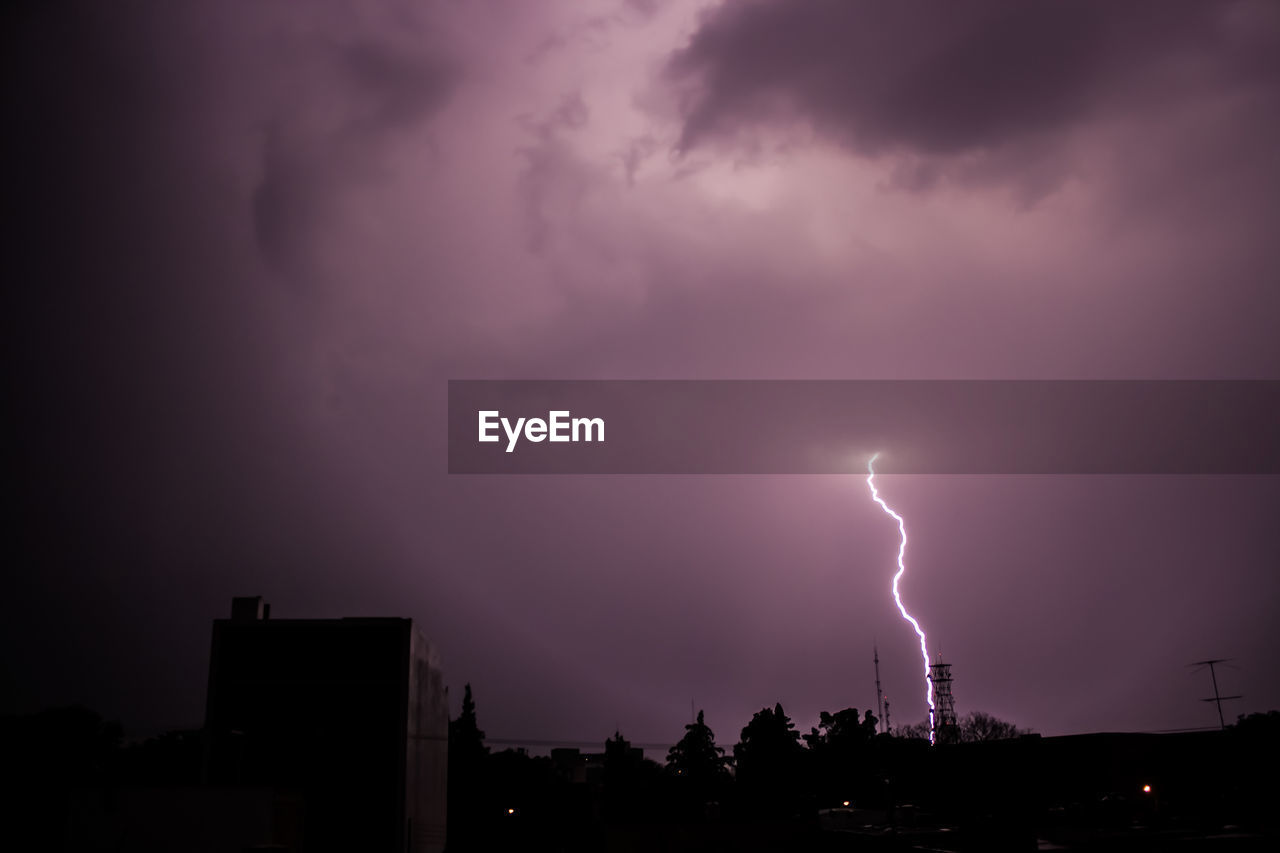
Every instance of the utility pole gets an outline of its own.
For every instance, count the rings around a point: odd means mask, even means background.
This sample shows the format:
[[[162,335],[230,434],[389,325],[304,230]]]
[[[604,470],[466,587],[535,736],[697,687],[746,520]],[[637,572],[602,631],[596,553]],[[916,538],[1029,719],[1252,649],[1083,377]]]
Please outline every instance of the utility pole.
[[[884,727],[885,734],[891,734],[891,729],[889,719],[889,701],[886,695],[883,699]]]
[[[1224,663],[1232,659],[1213,659],[1196,662],[1188,665],[1202,668],[1207,666],[1210,672],[1215,696],[1201,700],[1207,702],[1212,702],[1216,703],[1221,728],[1225,730],[1225,723],[1221,703],[1229,700],[1240,699],[1243,695],[1221,696],[1216,679],[1215,664]],[[1193,672],[1202,671],[1198,669]]]
[[[878,650],[877,646],[873,641],[873,650],[875,670],[875,681],[877,697],[877,705],[879,712],[879,724],[881,732],[887,732],[887,704],[882,691],[879,670]]]

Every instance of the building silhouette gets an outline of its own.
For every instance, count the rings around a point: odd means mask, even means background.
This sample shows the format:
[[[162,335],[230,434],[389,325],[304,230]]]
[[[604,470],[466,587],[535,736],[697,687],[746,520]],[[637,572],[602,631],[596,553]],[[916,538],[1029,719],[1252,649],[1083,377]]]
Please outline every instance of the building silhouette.
[[[265,788],[295,793],[299,805],[294,834],[300,850],[439,851],[445,844],[448,709],[439,658],[409,618],[271,619],[269,605],[257,597],[233,599],[232,618],[213,621],[206,715],[207,747],[204,774],[211,786]]]

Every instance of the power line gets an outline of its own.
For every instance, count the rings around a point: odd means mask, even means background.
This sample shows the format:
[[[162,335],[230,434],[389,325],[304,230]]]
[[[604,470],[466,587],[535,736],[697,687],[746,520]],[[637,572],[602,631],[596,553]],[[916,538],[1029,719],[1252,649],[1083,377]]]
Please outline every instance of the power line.
[[[1192,727],[1168,729],[1150,730],[1142,730],[1133,733],[1142,734],[1180,733],[1193,732],[1218,731],[1221,729],[1210,726],[1204,726],[1200,727]]]
[[[555,740],[485,737],[485,743],[507,746],[560,747],[566,748],[585,747],[603,749],[603,741],[597,740]],[[644,749],[668,749],[674,745],[673,743],[639,743],[629,742],[632,747]]]

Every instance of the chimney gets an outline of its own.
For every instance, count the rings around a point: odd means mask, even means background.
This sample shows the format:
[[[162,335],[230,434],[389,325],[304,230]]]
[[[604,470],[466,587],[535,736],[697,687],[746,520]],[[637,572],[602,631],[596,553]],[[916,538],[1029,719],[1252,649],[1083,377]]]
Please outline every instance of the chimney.
[[[261,621],[269,617],[270,605],[265,603],[260,595],[250,597],[233,597],[232,604],[231,620],[239,622]]]

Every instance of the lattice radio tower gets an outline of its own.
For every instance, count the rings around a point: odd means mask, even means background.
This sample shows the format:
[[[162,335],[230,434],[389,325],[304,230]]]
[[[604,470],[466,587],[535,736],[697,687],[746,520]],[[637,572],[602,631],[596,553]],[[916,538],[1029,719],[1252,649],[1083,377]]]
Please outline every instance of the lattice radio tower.
[[[878,724],[880,732],[888,732],[887,702],[882,691],[879,671],[878,650],[877,646],[873,642],[873,650],[875,670],[875,680],[879,717]]]
[[[933,735],[935,744],[953,743],[958,741],[958,728],[952,691],[951,665],[940,661],[929,666],[929,679],[933,685],[935,706]]]

